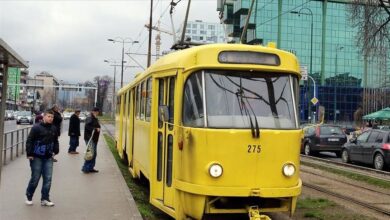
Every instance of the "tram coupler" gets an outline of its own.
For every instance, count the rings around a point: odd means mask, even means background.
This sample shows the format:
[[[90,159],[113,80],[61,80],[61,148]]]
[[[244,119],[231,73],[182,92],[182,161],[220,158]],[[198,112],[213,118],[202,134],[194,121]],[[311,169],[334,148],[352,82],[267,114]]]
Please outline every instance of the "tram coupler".
[[[271,220],[271,218],[269,216],[265,215],[261,215],[260,212],[259,207],[257,206],[250,206],[248,207],[248,211],[249,219],[252,220]]]

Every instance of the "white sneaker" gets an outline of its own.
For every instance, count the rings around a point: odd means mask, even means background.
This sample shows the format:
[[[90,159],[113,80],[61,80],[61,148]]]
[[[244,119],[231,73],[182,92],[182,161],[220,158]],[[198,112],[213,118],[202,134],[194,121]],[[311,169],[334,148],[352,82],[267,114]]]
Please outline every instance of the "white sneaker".
[[[41,206],[49,206],[50,207],[56,205],[54,203],[49,200],[42,200],[41,202]]]
[[[33,205],[32,199],[29,199],[26,195],[26,199],[25,204],[30,206]]]

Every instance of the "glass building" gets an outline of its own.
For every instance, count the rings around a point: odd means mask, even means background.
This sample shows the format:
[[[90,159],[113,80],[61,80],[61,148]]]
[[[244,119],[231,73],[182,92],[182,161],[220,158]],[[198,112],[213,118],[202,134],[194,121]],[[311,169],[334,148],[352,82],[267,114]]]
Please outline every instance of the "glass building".
[[[193,21],[188,21],[186,27],[186,32],[185,34],[186,38],[191,38],[191,42],[202,43],[219,43],[226,42],[224,25],[216,23],[206,22],[201,21],[203,20],[197,20]],[[179,32],[180,34],[183,27],[181,27]]]
[[[311,0],[256,0],[251,15],[246,36],[246,42],[254,44],[266,44],[270,42],[276,42],[278,48],[292,52],[299,58],[301,66],[306,67],[310,76],[308,81],[302,80],[301,85],[300,114],[303,122],[319,114],[319,109],[324,109],[324,118],[326,122],[353,122],[353,114],[359,105],[363,106],[364,114],[390,106],[390,92],[389,57],[385,56],[380,59],[368,57],[364,58],[356,44],[357,29],[352,27],[349,20],[349,10],[350,4],[348,0],[329,1]],[[218,10],[220,14],[221,20],[226,26],[226,36],[233,37],[238,43],[247,18],[252,0],[218,0]],[[315,105],[310,101],[314,95],[313,80],[315,81],[317,98],[319,102]]]

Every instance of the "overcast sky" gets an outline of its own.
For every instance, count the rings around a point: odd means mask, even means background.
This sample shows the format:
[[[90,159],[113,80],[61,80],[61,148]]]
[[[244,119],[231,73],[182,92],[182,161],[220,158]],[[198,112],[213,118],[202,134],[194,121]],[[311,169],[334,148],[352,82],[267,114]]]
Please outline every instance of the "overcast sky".
[[[125,43],[125,51],[133,52],[142,54],[147,53],[148,37],[148,32],[144,25],[149,22],[150,0],[131,0],[113,1],[109,0],[91,1],[83,0],[61,1],[57,0],[51,1],[40,1],[0,0],[0,37],[9,45],[24,59],[30,62],[29,74],[32,76],[42,71],[49,72],[59,79],[72,83],[92,80],[96,76],[108,75],[113,77],[113,68],[102,61],[106,59],[117,60],[120,64],[122,44],[110,42],[106,39],[119,37],[132,39],[141,42],[133,45]],[[189,20],[200,20],[218,23],[217,0],[192,0]],[[170,22],[168,5],[172,0],[154,0],[154,10],[153,23],[156,24],[157,20],[161,17],[161,29],[172,30]],[[181,0],[176,7],[173,16],[175,29],[178,29],[183,22],[188,0]],[[129,82],[136,72],[141,72],[142,68],[127,68],[124,72],[124,83]],[[162,34],[162,40],[161,51],[169,49],[172,44],[172,37]],[[146,56],[135,55],[133,56],[142,66],[146,67]],[[138,65],[125,54],[125,59],[131,66]],[[152,54],[156,53],[154,43],[155,32],[152,39]],[[117,84],[120,80],[120,66],[117,70]]]

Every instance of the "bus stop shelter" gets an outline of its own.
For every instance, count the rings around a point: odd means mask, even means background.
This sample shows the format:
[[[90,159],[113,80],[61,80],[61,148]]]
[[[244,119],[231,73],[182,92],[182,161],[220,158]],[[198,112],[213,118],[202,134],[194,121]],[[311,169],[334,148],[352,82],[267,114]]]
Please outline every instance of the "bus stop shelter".
[[[3,162],[3,158],[4,140],[3,142],[4,134],[4,117],[6,105],[7,95],[8,68],[10,67],[27,68],[28,66],[27,62],[18,54],[0,37],[0,72],[2,75],[1,103],[0,104],[0,187],[1,185],[1,173]]]

